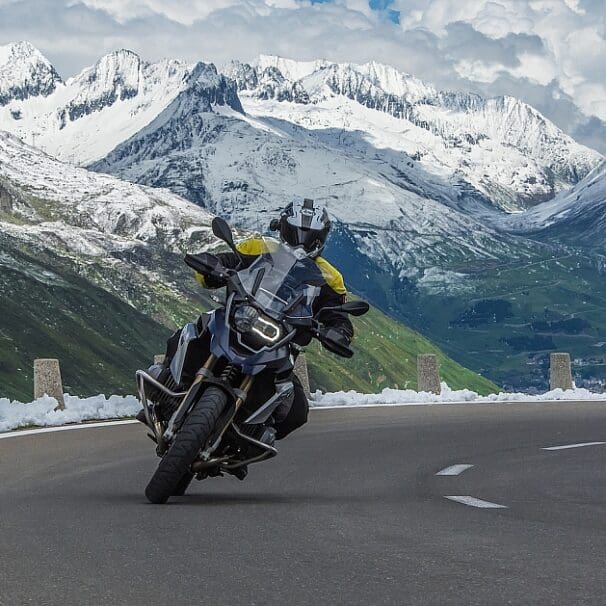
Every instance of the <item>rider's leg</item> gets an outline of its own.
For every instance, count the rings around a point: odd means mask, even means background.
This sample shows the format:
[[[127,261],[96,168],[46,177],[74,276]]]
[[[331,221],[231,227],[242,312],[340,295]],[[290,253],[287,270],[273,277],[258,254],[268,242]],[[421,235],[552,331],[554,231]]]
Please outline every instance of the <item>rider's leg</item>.
[[[294,374],[292,378],[294,386],[294,396],[288,413],[283,420],[276,423],[276,439],[281,440],[293,431],[306,423],[308,418],[309,404],[304,392],[302,385],[297,377]]]

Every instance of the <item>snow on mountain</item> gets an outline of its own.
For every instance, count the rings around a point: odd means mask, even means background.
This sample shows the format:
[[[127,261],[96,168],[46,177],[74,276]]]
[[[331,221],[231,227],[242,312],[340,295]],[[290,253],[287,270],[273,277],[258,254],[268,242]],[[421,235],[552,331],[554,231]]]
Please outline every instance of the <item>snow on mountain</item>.
[[[519,233],[543,234],[564,241],[583,245],[606,252],[606,161],[604,161],[573,188],[562,193],[552,200],[539,205],[520,215],[513,215],[502,219],[503,229]]]
[[[57,86],[61,84],[61,78],[50,63],[37,49],[27,42],[19,42],[12,44],[0,46],[0,106],[5,106],[14,100],[22,100],[39,96],[47,96],[53,93]],[[16,106],[13,110],[13,118],[19,120],[19,111]]]
[[[189,94],[185,92],[145,129],[118,147],[101,162],[94,165],[95,170],[110,172],[124,179],[168,188],[245,228],[265,231],[271,218],[294,196],[304,194],[324,202],[337,222],[350,233],[362,253],[389,270],[407,277],[421,276],[428,267],[472,259],[492,260],[517,253],[523,255],[526,248],[510,236],[503,236],[459,208],[457,195],[448,184],[437,177],[419,172],[407,156],[389,161],[370,156],[368,147],[360,152],[352,143],[352,153],[340,154],[302,128],[275,120],[251,119],[231,110],[204,114],[191,113],[188,102]],[[452,288],[458,288],[454,273],[450,280]]]
[[[326,61],[300,62],[262,55],[254,65],[233,62],[226,67],[225,74],[236,80],[246,112],[256,117],[275,118],[296,124],[322,136],[328,131],[357,132],[377,143],[377,148],[404,152],[417,160],[430,173],[447,174],[453,183],[471,187],[504,210],[518,210],[553,197],[557,192],[571,186],[590,171],[601,159],[600,154],[578,144],[531,107],[511,97],[485,99],[477,95],[439,91],[410,75],[401,73],[391,67],[372,62],[363,65],[330,63]],[[402,126],[380,118],[381,113],[394,117]],[[394,131],[406,136],[393,137]]]
[[[61,162],[26,144],[10,134],[0,131],[0,223],[3,232],[28,241],[37,241],[53,247],[57,251],[89,257],[110,256],[140,247],[160,247],[164,250],[177,253],[205,246],[213,239],[209,228],[211,217],[206,211],[165,190],[158,190],[120,181],[107,175],[101,175]]]
[[[355,140],[355,154],[367,153],[392,165],[414,161],[419,173],[448,182],[451,188],[509,211],[518,211],[550,198],[582,179],[602,159],[598,153],[577,144],[535,110],[514,98],[484,99],[478,95],[440,91],[413,76],[374,61],[362,65],[321,61],[300,62],[273,56],[262,56],[253,64],[233,62],[219,75],[214,66],[169,60],[148,64],[132,51],[120,50],[105,56],[94,65],[63,83],[47,60],[32,45],[21,43],[0,49],[0,119],[0,127],[62,160],[86,166],[98,161],[159,119],[182,94],[191,96],[194,88],[197,101],[189,101],[192,111],[209,114],[213,108],[230,108],[242,114],[242,106],[252,118],[289,124],[305,129],[312,139],[342,155],[353,153],[349,145]],[[172,145],[186,149],[191,138],[184,128],[171,134]]]
[[[528,246],[490,226],[501,228],[498,206],[513,211],[552,197],[559,190],[574,183],[600,161],[600,155],[575,143],[533,109],[510,97],[486,100],[476,95],[438,91],[416,78],[379,63],[339,64],[326,61],[300,62],[262,55],[254,65],[232,62],[221,75],[212,64],[167,61],[150,65],[128,50],[109,54],[44,97],[15,100],[0,110],[0,125],[63,160],[91,165],[94,169],[150,186],[167,188],[214,212],[225,214],[244,228],[265,229],[268,217],[295,195],[306,194],[324,201],[367,256],[403,277],[419,277],[421,286],[435,288],[435,270],[458,262],[506,257],[514,251],[524,255]],[[457,271],[446,281],[457,282]]]
[[[132,51],[122,50],[107,54],[94,65],[64,83],[60,82],[43,97],[17,97],[0,109],[0,128],[10,132],[62,160],[81,165],[85,165],[102,158],[121,142],[138,132],[153,120],[185,90],[193,86],[197,88],[200,101],[199,111],[207,111],[211,105],[231,104],[236,110],[241,109],[233,84],[217,73],[214,66],[201,63],[189,64],[174,60],[164,60],[157,63],[147,63]],[[18,80],[7,65],[6,81]]]

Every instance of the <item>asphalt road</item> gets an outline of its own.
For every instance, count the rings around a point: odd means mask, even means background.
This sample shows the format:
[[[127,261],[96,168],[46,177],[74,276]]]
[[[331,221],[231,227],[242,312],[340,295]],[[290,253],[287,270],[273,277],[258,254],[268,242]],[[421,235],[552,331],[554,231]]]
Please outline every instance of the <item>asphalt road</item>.
[[[606,403],[559,403],[555,404],[461,405],[315,411],[306,427],[280,444],[279,457],[252,468],[245,483],[229,477],[196,482],[188,496],[173,499],[168,506],[148,505],[142,492],[157,461],[142,426],[130,425],[53,433],[0,440],[0,605],[70,605],[401,604],[606,604],[606,444],[547,451],[546,447],[606,441]],[[444,497],[472,497],[504,507],[476,508]],[[456,476],[435,475],[455,463],[474,465]]]

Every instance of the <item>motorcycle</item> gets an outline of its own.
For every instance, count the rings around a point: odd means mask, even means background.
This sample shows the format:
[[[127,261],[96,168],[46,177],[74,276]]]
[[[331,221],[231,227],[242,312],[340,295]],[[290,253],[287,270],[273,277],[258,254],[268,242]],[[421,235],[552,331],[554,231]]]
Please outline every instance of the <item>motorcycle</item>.
[[[183,495],[195,476],[198,480],[229,473],[243,480],[249,464],[264,461],[275,456],[277,451],[272,439],[267,439],[266,430],[271,427],[272,416],[280,406],[292,400],[294,387],[290,378],[296,356],[302,349],[296,342],[296,336],[304,330],[319,340],[327,350],[349,359],[354,353],[339,332],[321,325],[321,317],[327,310],[359,316],[370,309],[365,301],[355,301],[313,312],[313,304],[324,281],[318,266],[303,250],[268,238],[263,243],[263,253],[247,268],[225,269],[218,257],[209,253],[185,256],[185,263],[197,272],[226,284],[226,300],[222,306],[202,316],[198,322],[186,325],[180,335],[177,351],[159,377],[142,370],[137,372],[138,389],[147,425],[161,460],[145,491],[148,500],[157,504],[165,503],[170,497]],[[187,389],[181,389],[188,350],[205,330],[210,338],[210,352]],[[256,379],[268,369],[275,378],[271,398],[260,402],[248,402],[247,397]],[[212,221],[212,232],[240,257],[230,228],[224,220],[218,217]]]

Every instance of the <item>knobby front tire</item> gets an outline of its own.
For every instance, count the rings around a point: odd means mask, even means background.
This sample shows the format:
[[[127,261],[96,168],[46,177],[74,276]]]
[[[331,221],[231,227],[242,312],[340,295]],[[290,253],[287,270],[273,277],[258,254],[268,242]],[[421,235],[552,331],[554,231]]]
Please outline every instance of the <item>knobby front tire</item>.
[[[152,477],[146,488],[145,493],[149,501],[155,504],[164,504],[170,496],[177,495],[182,487],[182,482],[187,474],[191,474],[191,466],[200,451],[211,435],[218,419],[227,404],[227,396],[221,389],[212,386],[206,389],[185,420],[181,429],[176,436],[172,444],[161,460],[156,471]]]
[[[190,472],[186,472],[186,473],[179,482],[176,487],[171,496],[183,496],[187,490],[194,477],[194,474]]]

